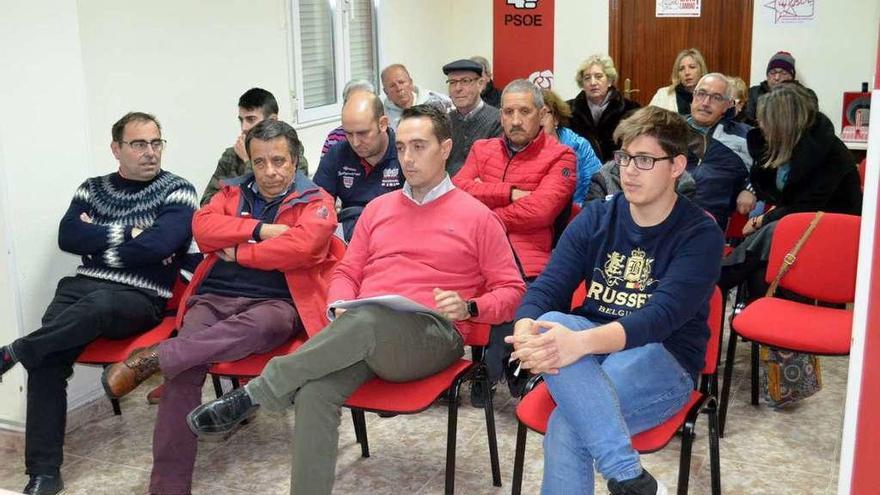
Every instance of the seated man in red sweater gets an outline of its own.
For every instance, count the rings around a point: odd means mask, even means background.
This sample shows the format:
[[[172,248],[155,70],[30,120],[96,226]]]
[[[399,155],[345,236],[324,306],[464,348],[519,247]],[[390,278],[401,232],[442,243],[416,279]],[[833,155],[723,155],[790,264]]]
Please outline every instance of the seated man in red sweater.
[[[543,133],[541,123],[546,112],[541,91],[530,80],[513,80],[502,92],[501,119],[504,136],[475,142],[463,167],[454,178],[454,184],[469,193],[490,208],[501,218],[527,283],[535,280],[549,260],[555,234],[554,223],[563,212],[569,212],[576,183],[576,158],[570,148]],[[486,358],[491,381],[498,381],[502,376],[505,363],[512,349],[503,342],[504,337],[513,333],[512,323],[493,328]],[[483,395],[472,390],[471,399],[475,407],[482,407],[479,398]],[[518,390],[512,386],[511,393],[519,395]]]
[[[465,320],[493,324],[510,321],[525,289],[502,225],[496,215],[471,196],[454,187],[444,168],[452,145],[448,116],[429,105],[418,105],[404,110],[396,137],[396,147],[406,181],[403,189],[383,195],[366,204],[346,253],[331,278],[328,310],[335,313],[333,322],[291,355],[271,359],[261,375],[244,386],[194,410],[189,417],[190,428],[203,438],[224,435],[255,413],[259,406],[278,411],[294,406],[291,494],[329,494],[333,488],[341,405],[360,385],[375,376],[394,382],[415,381],[443,370],[462,356]],[[388,295],[404,296],[425,309],[398,310],[375,302],[344,310],[335,303]]]
[[[134,351],[128,359],[105,369],[104,386],[111,398],[123,396],[159,370],[165,377],[165,389],[160,402],[153,437],[153,464],[150,494],[177,494],[190,492],[198,438],[187,428],[186,415],[201,402],[202,386],[211,363],[238,360],[255,353],[267,352],[289,340],[298,331],[315,334],[326,324],[325,299],[332,270],[344,253],[343,242],[333,235],[337,225],[332,198],[296,169],[302,146],[294,129],[284,122],[268,118],[249,130],[245,142],[254,172],[224,183],[208,204],[197,212],[193,220],[193,236],[206,257],[196,270],[178,314],[179,335],[157,345]]]

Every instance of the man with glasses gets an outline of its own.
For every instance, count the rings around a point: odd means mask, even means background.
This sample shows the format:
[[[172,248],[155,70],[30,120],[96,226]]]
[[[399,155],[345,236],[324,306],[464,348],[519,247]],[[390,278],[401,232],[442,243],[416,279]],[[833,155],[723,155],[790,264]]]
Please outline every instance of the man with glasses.
[[[415,105],[428,104],[447,111],[453,106],[448,96],[431,90],[421,89],[413,83],[412,79],[407,69],[404,65],[397,63],[388,66],[382,70],[380,77],[384,92],[386,96],[384,103],[385,114],[388,118],[390,127],[396,130],[404,110]]]
[[[749,89],[747,106],[744,111],[747,116],[754,121],[756,120],[758,99],[763,95],[768,93],[780,85],[787,83],[802,85],[796,78],[795,59],[791,53],[784,51],[779,51],[772,56],[768,63],[766,71],[766,80],[757,85],[753,86]],[[818,100],[816,94],[810,88],[806,88],[813,99],[818,105]]]
[[[344,240],[348,242],[353,234],[355,224],[365,206],[377,196],[402,188],[404,180],[394,143],[396,134],[390,127],[380,98],[372,92],[360,91],[350,94],[342,109],[342,126],[347,140],[331,148],[321,160],[314,177],[315,183],[341,202],[339,221],[342,227]]]
[[[240,131],[233,146],[226,149],[221,156],[214,172],[199,202],[203,206],[209,202],[211,198],[222,186],[222,181],[244,175],[252,170],[251,164],[244,143],[248,131],[257,124],[266,119],[277,119],[279,111],[278,104],[273,94],[261,88],[252,88],[240,96],[238,103],[238,118],[240,125]],[[303,153],[297,159],[297,169],[308,176],[308,164]]]
[[[447,84],[454,107],[450,112],[453,136],[453,147],[447,162],[447,171],[453,178],[463,166],[473,143],[478,140],[499,137],[502,133],[499,109],[485,103],[480,96],[486,81],[483,77],[483,66],[471,60],[463,59],[446,64],[442,69],[447,78]]]
[[[620,170],[623,192],[606,201],[589,202],[564,232],[545,270],[529,288],[516,314],[515,334],[507,340],[515,346],[514,357],[533,373],[542,373],[557,407],[550,417],[544,444],[544,473],[542,493],[593,493],[595,468],[607,481],[610,494],[650,495],[667,493],[666,488],[641,466],[639,455],[633,448],[629,437],[662,423],[686,404],[704,362],[709,330],[707,324],[709,300],[719,273],[723,240],[721,231],[701,209],[676,192],[676,180],[685,172],[690,131],[682,116],[650,105],[637,111],[618,125],[613,138],[623,144],[613,157]],[[572,294],[582,282],[587,287],[585,301],[571,311]]]
[[[100,337],[119,339],[131,337],[158,324],[178,274],[180,261],[190,246],[192,217],[197,205],[196,191],[188,181],[161,169],[161,158],[166,142],[162,137],[160,123],[150,114],[135,112],[126,115],[113,125],[111,150],[119,164],[117,172],[88,179],[76,190],[70,206],[60,222],[58,239],[61,250],[83,257],[75,276],[63,278],[58,284],[55,294],[42,319],[42,327],[0,349],[0,376],[17,363],[21,363],[28,373],[25,466],[30,479],[23,493],[45,495],[59,493],[63,488],[60,470],[62,462],[67,405],[66,388],[74,363],[86,345]]]
[[[752,159],[748,151],[746,136],[751,127],[734,120],[733,87],[725,75],[718,73],[710,73],[703,76],[696,85],[691,110],[687,120],[693,130],[700,136],[703,153],[689,153],[687,170],[696,182],[695,203],[713,215],[719,226],[725,228],[729,217],[735,208],[745,215],[755,206],[755,196],[747,190]]]

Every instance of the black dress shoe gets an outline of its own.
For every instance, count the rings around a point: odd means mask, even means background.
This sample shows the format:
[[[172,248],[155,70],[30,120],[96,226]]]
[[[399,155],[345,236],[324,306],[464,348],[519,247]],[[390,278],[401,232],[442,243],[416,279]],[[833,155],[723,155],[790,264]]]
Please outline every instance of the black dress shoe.
[[[30,479],[23,491],[24,494],[35,495],[53,495],[61,493],[64,488],[64,484],[60,475],[30,475]]]
[[[192,411],[187,417],[187,422],[192,432],[202,439],[212,441],[218,441],[227,437],[245,421],[252,417],[258,409],[260,405],[254,404],[244,388],[238,388],[213,401],[203,404]]]

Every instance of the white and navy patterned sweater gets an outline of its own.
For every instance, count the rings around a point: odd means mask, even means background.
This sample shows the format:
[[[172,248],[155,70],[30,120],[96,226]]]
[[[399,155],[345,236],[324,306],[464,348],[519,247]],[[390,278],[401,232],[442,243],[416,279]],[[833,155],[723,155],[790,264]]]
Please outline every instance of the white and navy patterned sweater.
[[[171,297],[173,285],[180,266],[179,262],[191,244],[191,226],[193,213],[199,206],[195,189],[187,180],[163,170],[154,179],[145,182],[125,179],[117,173],[88,179],[77,189],[70,206],[59,225],[59,245],[62,250],[82,256],[82,265],[76,270],[79,275],[120,283],[156,292],[161,297]],[[80,219],[82,213],[88,214],[94,222],[89,224]],[[136,227],[144,231],[133,239],[132,231]]]

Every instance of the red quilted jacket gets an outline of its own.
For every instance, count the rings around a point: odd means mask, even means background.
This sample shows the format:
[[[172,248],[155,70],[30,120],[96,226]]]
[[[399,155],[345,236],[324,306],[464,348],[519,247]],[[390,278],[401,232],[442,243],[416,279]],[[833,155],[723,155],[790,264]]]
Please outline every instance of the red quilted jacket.
[[[576,158],[571,149],[541,132],[528,146],[511,158],[503,137],[476,141],[472,147],[464,166],[453,179],[454,184],[484,203],[499,216],[506,228],[509,239],[527,277],[535,277],[541,272],[549,259],[552,247],[554,221],[567,205],[571,203],[576,183]],[[516,201],[511,201],[511,192],[513,188],[532,192]]]

